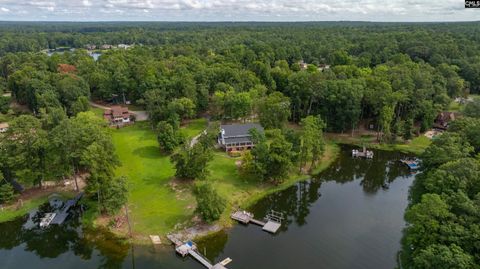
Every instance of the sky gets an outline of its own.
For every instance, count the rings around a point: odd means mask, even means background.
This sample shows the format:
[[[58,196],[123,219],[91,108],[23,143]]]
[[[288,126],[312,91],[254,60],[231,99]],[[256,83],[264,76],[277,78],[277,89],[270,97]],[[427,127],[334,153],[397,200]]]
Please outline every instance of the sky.
[[[17,21],[345,21],[463,21],[480,20],[480,9],[464,9],[464,0],[345,0],[341,1],[333,0],[0,0],[0,20]]]

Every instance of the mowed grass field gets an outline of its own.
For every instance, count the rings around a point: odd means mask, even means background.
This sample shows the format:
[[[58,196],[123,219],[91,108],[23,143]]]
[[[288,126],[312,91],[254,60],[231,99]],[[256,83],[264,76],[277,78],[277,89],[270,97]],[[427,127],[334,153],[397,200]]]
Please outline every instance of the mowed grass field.
[[[161,153],[154,133],[148,123],[138,123],[134,125],[113,131],[113,139],[121,164],[115,173],[119,176],[127,176],[129,185],[129,203],[130,219],[133,231],[136,235],[145,236],[152,234],[165,234],[172,229],[178,223],[182,223],[190,219],[195,208],[195,200],[187,186],[187,189],[175,188],[170,184],[174,174],[174,168],[170,161],[168,156]],[[205,128],[206,122],[202,118],[183,128],[183,132],[189,135],[199,133]]]
[[[170,162],[169,156],[161,153],[154,133],[147,122],[145,122],[113,131],[113,140],[122,165],[116,171],[118,176],[127,176],[129,184],[129,215],[135,237],[143,241],[148,240],[148,235],[165,235],[170,231],[190,225],[196,206],[195,198],[192,192],[194,185],[202,182],[200,181],[187,183],[176,181],[174,177],[175,172],[174,167]],[[308,178],[308,176],[293,175],[282,184],[276,186],[253,179],[248,180],[239,175],[236,162],[242,158],[233,158],[221,151],[215,151],[212,159],[208,165],[210,173],[206,180],[211,182],[220,195],[227,199],[228,205],[220,221],[224,225],[231,223],[229,217],[231,210],[238,207],[244,208],[270,193],[286,188],[299,180]],[[189,138],[196,136],[205,129],[206,123],[204,119],[197,119],[190,122],[182,128],[182,133]],[[324,169],[335,159],[338,152],[338,146],[334,144],[328,144],[326,153],[317,172]],[[178,224],[183,224],[179,228]]]

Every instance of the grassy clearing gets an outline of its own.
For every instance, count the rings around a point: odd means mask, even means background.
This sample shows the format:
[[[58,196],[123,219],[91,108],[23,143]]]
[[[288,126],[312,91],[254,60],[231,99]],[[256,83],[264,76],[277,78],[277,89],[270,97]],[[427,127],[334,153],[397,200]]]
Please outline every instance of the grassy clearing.
[[[103,116],[104,110],[100,108],[94,107],[90,107],[90,111],[91,111],[97,116],[101,118],[103,118]]]
[[[400,141],[392,144],[382,143],[378,143],[376,137],[371,135],[365,136],[352,136],[344,134],[335,134],[331,133],[327,136],[330,143],[348,144],[360,146],[364,145],[369,148],[392,151],[397,150],[406,153],[411,153],[416,155],[420,155],[430,144],[431,140],[426,137],[422,135],[414,138],[410,141],[406,143],[407,142]]]
[[[159,150],[158,144],[155,135],[151,130],[148,123],[135,123],[137,124],[114,131],[113,138],[117,153],[122,164],[117,170],[117,175],[127,175],[129,186],[129,200],[130,218],[134,234],[145,236],[152,234],[165,234],[172,229],[175,225],[189,220],[194,210],[194,199],[188,186],[174,188],[170,183],[174,175],[174,169],[167,155],[163,155]],[[190,127],[185,127],[185,133],[191,133]],[[198,123],[195,130],[200,127]]]
[[[190,120],[183,126],[182,126],[180,130],[183,135],[188,138],[192,138],[201,133],[206,128],[207,124],[207,120],[204,118],[200,118],[198,119]]]
[[[424,152],[427,147],[431,144],[431,140],[425,136],[421,135],[411,140],[411,142],[407,144],[398,144],[394,145],[393,150],[398,150],[404,152],[408,152],[413,153],[417,155],[419,155]]]
[[[226,198],[228,202],[228,207],[220,219],[220,223],[227,226],[231,224],[230,215],[235,208],[246,208],[252,205],[256,202],[269,194],[277,192],[287,188],[299,181],[309,179],[309,175],[303,175],[293,174],[281,184],[274,186],[270,184],[266,184],[253,180],[246,180],[239,175],[236,162],[240,158],[232,158],[223,153],[216,152],[212,161],[209,165],[209,169],[211,173],[207,180],[211,182],[220,195]],[[339,147],[334,144],[328,144],[326,148],[325,154],[319,166],[312,173],[319,173],[329,166],[336,158],[339,152]]]
[[[57,193],[66,198],[70,198],[73,197],[73,194],[68,192],[44,191],[33,197],[28,199],[22,199],[24,200],[23,204],[21,208],[17,209],[16,204],[8,206],[2,210],[0,210],[0,223],[3,222],[10,221],[16,218],[24,215],[48,201],[48,196],[53,193]]]
[[[176,224],[189,225],[196,207],[195,198],[192,193],[193,184],[173,181],[174,169],[167,156],[160,153],[155,135],[149,127],[148,123],[138,123],[132,126],[113,131],[113,140],[122,165],[117,170],[117,175],[124,175],[128,177],[129,187],[129,202],[130,218],[134,234],[138,241],[145,242],[150,234],[157,234],[164,235],[180,226]],[[239,175],[236,162],[240,158],[232,158],[222,152],[215,152],[213,159],[209,164],[210,174],[207,179],[221,195],[228,199],[228,206],[219,223],[226,226],[231,224],[229,217],[232,208],[239,207],[245,208],[267,195],[286,188],[303,179],[307,179],[309,176],[293,175],[283,183],[277,186],[246,180]],[[182,127],[183,134],[189,137],[193,137],[205,129],[206,123],[205,119],[198,119],[189,122],[186,126]],[[338,146],[328,143],[326,154],[316,172],[323,170],[334,160],[338,152]]]
[[[47,197],[45,196],[41,196],[43,197],[39,197],[25,201],[23,205],[20,209],[16,210],[15,206],[9,207],[11,208],[4,209],[0,211],[0,222],[4,222],[12,220],[20,216],[22,216],[26,214],[32,210],[36,208],[47,201]]]

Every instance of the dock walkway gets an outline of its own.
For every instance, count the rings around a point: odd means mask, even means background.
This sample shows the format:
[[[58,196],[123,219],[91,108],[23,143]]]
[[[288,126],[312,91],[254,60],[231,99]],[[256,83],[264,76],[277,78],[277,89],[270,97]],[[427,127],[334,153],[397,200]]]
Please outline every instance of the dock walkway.
[[[244,224],[247,224],[252,223],[261,226],[263,230],[272,233],[276,233],[279,229],[281,226],[281,221],[283,218],[282,214],[274,212],[269,213],[266,218],[266,222],[258,220],[255,219],[253,213],[252,213],[245,211],[237,211],[231,214],[231,218]]]
[[[75,206],[78,202],[83,196],[83,193],[80,193],[73,199],[68,200],[58,212],[52,213],[47,213],[46,216],[50,215],[48,214],[53,214],[54,216],[46,225],[41,223],[40,225],[42,228],[46,228],[50,225],[54,224],[58,225],[63,224],[68,217],[70,213],[70,209]]]
[[[188,253],[199,262],[206,267],[210,269],[211,268],[213,267],[208,260],[197,252],[197,251],[191,249],[187,251],[189,252]]]
[[[190,241],[185,243],[181,241],[176,237],[172,235],[167,235],[167,237],[175,246],[175,251],[183,257],[189,255],[192,257],[208,269],[228,269],[224,266],[232,261],[230,258],[228,258],[219,263],[212,265],[210,261],[205,257],[198,252],[197,247],[195,243]]]

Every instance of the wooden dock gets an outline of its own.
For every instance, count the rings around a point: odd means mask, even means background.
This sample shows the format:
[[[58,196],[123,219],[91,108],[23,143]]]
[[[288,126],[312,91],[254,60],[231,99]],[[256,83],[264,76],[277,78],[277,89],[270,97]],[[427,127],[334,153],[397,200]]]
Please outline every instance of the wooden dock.
[[[181,241],[176,237],[172,235],[167,235],[167,238],[175,245],[175,249],[177,253],[183,257],[190,255],[192,257],[205,267],[209,269],[227,269],[225,266],[233,260],[228,258],[219,263],[213,265],[208,259],[198,252],[197,247],[195,243],[191,241],[185,242],[185,243]]]
[[[83,193],[79,193],[74,199],[71,199],[64,203],[64,204],[57,212],[51,213],[47,213],[40,223],[40,227],[45,228],[53,224],[59,225],[63,224],[70,214],[70,211],[72,207],[74,207],[83,196]],[[50,218],[53,213],[53,217],[50,219],[45,219],[48,217]]]
[[[252,223],[257,225],[262,226],[262,230],[272,233],[276,233],[279,229],[281,226],[281,222],[283,218],[283,215],[279,213],[273,211],[266,216],[265,221],[256,220],[254,217],[253,213],[252,213],[245,211],[237,211],[231,214],[231,218],[235,220],[244,224],[247,224]]]

